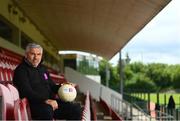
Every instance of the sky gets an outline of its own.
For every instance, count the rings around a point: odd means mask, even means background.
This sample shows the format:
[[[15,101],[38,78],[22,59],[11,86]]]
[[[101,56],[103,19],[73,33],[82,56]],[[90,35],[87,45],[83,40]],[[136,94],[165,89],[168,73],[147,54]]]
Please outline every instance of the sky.
[[[176,64],[180,64],[180,6],[180,0],[172,0],[157,16],[153,18],[150,23],[149,23],[137,34],[126,44],[122,50],[122,59],[126,57],[124,56],[128,53],[129,56],[131,60],[131,62],[135,62],[139,61],[145,63],[155,63]],[[110,61],[113,65],[117,64],[119,58],[119,54],[116,54]]]

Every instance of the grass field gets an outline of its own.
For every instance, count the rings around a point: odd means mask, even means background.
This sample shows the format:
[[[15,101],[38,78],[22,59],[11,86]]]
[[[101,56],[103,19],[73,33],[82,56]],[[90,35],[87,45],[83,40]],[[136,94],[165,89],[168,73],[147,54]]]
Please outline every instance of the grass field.
[[[167,105],[169,101],[169,97],[172,95],[176,104],[176,107],[180,107],[180,94],[176,94],[164,93],[159,93],[159,103],[162,104],[166,104]],[[146,93],[131,93],[131,96],[139,98],[144,100],[148,100],[148,94]],[[150,101],[156,103],[157,103],[157,94],[155,93],[150,93]]]

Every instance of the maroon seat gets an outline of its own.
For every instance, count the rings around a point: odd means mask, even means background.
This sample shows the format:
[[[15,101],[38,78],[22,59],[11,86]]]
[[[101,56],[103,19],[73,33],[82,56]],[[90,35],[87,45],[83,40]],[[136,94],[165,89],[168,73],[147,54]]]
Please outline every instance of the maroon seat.
[[[7,84],[8,89],[9,89],[13,99],[13,101],[15,101],[19,99],[19,93],[17,89],[12,85],[11,84]]]
[[[1,84],[0,85],[0,94],[2,97],[2,101],[1,108],[2,106],[1,111],[2,109],[1,113],[2,112],[1,116],[2,114],[2,119],[0,120],[13,120],[14,118],[14,112],[13,114],[14,104],[13,99],[11,94],[8,88],[5,86]]]
[[[0,81],[4,81],[4,75],[3,68],[3,64],[0,60]]]
[[[15,103],[14,110],[14,114],[15,120],[21,121],[22,120],[27,120],[25,121],[30,120],[31,120],[31,117],[29,104],[27,99],[25,98],[21,99],[23,100],[20,99],[16,100]]]
[[[81,119],[82,121],[91,120],[90,106],[89,92],[88,90],[86,94],[85,104],[82,114],[81,118],[83,119]]]
[[[21,100],[19,97],[19,93],[17,89],[12,85],[11,84],[7,84],[8,89],[9,89],[13,99],[14,103],[14,116],[15,120],[30,120],[31,118],[29,104],[27,99],[25,98]]]

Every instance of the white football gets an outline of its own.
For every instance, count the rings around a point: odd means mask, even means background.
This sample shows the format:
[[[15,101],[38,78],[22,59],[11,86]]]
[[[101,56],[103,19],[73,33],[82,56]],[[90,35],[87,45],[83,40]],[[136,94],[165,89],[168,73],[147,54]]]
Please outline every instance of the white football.
[[[70,84],[64,84],[59,88],[58,93],[58,97],[59,95],[60,99],[66,102],[70,102],[74,101],[77,95],[77,91],[76,91],[75,87]]]

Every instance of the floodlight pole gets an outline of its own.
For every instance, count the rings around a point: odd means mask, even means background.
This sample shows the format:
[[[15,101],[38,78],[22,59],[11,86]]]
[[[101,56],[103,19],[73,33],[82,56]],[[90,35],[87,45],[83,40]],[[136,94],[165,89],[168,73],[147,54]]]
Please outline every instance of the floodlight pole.
[[[120,75],[120,92],[122,96],[122,101],[123,99],[123,67],[121,53],[121,49],[119,52],[119,61]]]

